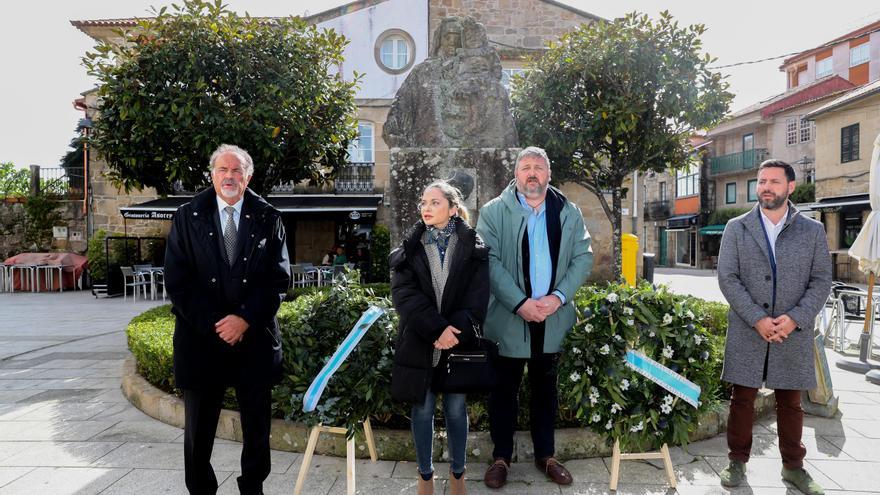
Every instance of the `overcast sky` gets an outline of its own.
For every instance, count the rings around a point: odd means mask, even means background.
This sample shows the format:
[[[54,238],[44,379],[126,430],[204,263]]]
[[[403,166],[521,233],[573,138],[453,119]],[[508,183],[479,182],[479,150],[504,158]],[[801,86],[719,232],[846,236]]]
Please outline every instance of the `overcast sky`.
[[[0,93],[3,97],[3,117],[0,121],[0,162],[12,161],[19,166],[34,164],[56,167],[67,148],[81,113],[73,109],[72,100],[95,85],[80,64],[80,57],[94,45],[93,40],[70,25],[69,20],[119,18],[147,15],[150,5],[169,5],[171,1],[151,0],[107,0],[37,1],[7,3],[0,18]],[[836,2],[833,8],[812,9],[802,1],[743,0],[723,3],[690,0],[638,1],[560,0],[578,8],[609,19],[634,10],[640,10],[654,16],[662,9],[668,10],[683,24],[703,23],[709,28],[703,38],[706,51],[718,59],[718,66],[769,58],[809,49],[880,18],[880,2],[868,0]],[[736,97],[732,109],[737,110],[785,90],[785,75],[778,70],[781,59],[724,69]],[[300,0],[284,2],[265,0],[227,0],[232,9],[258,16],[278,16],[318,12],[343,4],[349,0]]]

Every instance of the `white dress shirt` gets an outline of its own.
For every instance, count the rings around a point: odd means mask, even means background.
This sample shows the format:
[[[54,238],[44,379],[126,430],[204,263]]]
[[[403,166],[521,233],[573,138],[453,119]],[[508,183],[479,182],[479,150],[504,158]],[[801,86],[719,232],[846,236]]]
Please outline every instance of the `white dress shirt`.
[[[232,206],[235,210],[233,218],[237,232],[239,226],[242,207],[243,205],[243,197],[233,205],[229,205],[221,196],[217,195],[216,197],[218,208],[221,232],[225,229],[228,213],[224,210],[228,206]]]
[[[778,223],[774,224],[764,213],[762,208],[760,208],[761,218],[765,230],[770,243],[771,250],[774,261],[776,260],[775,251],[775,243],[778,236],[781,231],[784,228],[788,213],[788,208],[786,204],[785,210]]]

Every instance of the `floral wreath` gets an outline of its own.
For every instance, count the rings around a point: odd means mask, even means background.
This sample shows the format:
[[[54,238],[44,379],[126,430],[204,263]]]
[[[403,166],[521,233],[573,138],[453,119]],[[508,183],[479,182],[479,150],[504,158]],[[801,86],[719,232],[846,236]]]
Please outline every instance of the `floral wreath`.
[[[643,449],[665,443],[687,445],[688,433],[696,429],[700,414],[716,402],[720,387],[720,356],[715,355],[713,340],[719,338],[712,335],[700,324],[702,316],[693,298],[672,294],[664,285],[657,288],[643,281],[638,287],[615,284],[585,288],[578,293],[576,301],[580,317],[566,340],[560,363],[560,376],[563,405],[585,426],[606,437],[609,443],[618,440],[624,450]],[[625,365],[624,354],[630,349],[639,351],[701,387],[700,405],[697,409]]]

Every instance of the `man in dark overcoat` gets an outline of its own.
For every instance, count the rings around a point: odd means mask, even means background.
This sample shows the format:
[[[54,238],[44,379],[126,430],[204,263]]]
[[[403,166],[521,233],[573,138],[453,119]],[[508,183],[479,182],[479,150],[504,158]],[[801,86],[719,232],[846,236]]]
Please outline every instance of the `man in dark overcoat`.
[[[175,213],[166,248],[165,281],[176,318],[174,338],[174,369],[176,384],[184,393],[185,415],[184,455],[186,484],[190,494],[215,494],[218,484],[210,461],[218,420],[227,387],[234,387],[240,409],[243,440],[240,475],[237,480],[241,494],[262,494],[262,484],[270,471],[270,450],[271,388],[281,374],[281,338],[275,316],[289,286],[289,266],[285,232],[279,212],[246,187],[253,173],[253,161],[246,151],[236,146],[222,144],[210,158],[212,188],[202,191]]]
[[[718,265],[719,286],[730,306],[726,346],[722,379],[733,386],[727,435],[730,464],[721,474],[722,486],[737,486],[742,482],[751,447],[754,403],[758,389],[764,385],[775,390],[778,435],[783,466],[782,477],[807,494],[822,494],[822,489],[802,467],[806,449],[801,441],[804,412],[801,406],[801,392],[816,386],[813,349],[814,320],[826,301],[831,285],[831,261],[823,224],[800,214],[788,198],[795,188],[795,174],[791,165],[779,160],[768,160],[760,165],[757,184],[758,204],[749,212],[729,221],[722,236]]]

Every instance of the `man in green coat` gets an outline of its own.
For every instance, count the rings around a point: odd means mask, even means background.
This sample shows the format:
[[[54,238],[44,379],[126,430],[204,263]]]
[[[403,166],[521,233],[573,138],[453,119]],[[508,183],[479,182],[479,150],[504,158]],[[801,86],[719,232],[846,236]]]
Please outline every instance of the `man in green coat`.
[[[486,337],[498,342],[500,356],[496,363],[499,382],[489,398],[489,413],[494,462],[486,472],[484,482],[489,488],[499,488],[505,484],[513,452],[513,439],[518,409],[517,398],[525,365],[529,370],[531,433],[536,467],[557,483],[565,486],[572,482],[572,476],[564,466],[555,459],[554,425],[558,407],[557,375],[559,355],[563,339],[576,321],[575,293],[589,275],[593,259],[590,236],[585,227],[580,210],[557,189],[549,186],[551,173],[549,160],[545,151],[535,146],[522,149],[516,160],[515,178],[501,194],[484,205],[480,211],[477,230],[489,249],[490,285],[490,300],[484,331]]]

